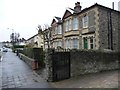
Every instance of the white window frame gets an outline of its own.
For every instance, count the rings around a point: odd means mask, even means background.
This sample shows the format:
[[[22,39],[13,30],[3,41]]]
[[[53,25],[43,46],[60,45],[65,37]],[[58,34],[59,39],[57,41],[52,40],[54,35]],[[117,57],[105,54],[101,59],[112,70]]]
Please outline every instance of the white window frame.
[[[62,34],[62,25],[58,25],[58,34]]]
[[[83,18],[83,28],[87,28],[88,26],[88,15],[85,15]]]
[[[79,49],[78,48],[78,39],[77,38],[73,38],[73,48]],[[76,39],[77,43],[75,41]]]
[[[55,40],[54,44],[54,48],[57,48],[57,42]]]
[[[69,19],[69,30],[72,30],[72,19]]]
[[[56,46],[61,46],[62,48],[62,41],[58,41],[58,45]]]
[[[79,22],[77,17],[74,17],[73,22],[73,30],[78,30]]]
[[[68,28],[69,24],[68,19],[65,24],[65,29],[66,27],[65,31],[66,31],[70,30]]]
[[[68,49],[69,48],[70,50],[70,44],[71,46],[70,40],[71,39],[66,39],[66,49]]]
[[[55,26],[55,34],[59,33],[58,32],[58,28],[59,27]]]

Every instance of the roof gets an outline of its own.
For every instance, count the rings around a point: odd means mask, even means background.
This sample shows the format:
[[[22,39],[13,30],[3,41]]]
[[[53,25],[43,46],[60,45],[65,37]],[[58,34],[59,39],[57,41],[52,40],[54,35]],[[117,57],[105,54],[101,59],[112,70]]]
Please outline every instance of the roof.
[[[66,9],[69,10],[72,14],[77,13],[81,12],[76,10],[75,9],[69,8],[68,8]]]
[[[72,15],[73,15],[72,11],[71,11],[67,9],[66,10],[62,18],[62,20]]]
[[[71,8],[68,7],[69,8],[65,9],[71,12],[71,14],[73,14],[75,10]]]
[[[84,12],[92,8],[97,7],[103,8],[106,9],[120,13],[120,11],[115,10],[108,7],[103,6],[99,4],[95,3],[95,4],[89,7],[84,9],[77,13],[73,13],[76,12],[75,10],[71,8],[67,8],[64,14],[62,19],[64,19],[74,14],[79,14]],[[70,12],[72,14],[70,15],[66,17],[65,18],[66,12]]]
[[[51,24],[55,23],[54,22],[58,23],[62,23],[62,19],[59,17],[54,16],[54,17]]]
[[[35,34],[35,35],[31,37],[26,40],[27,41],[33,38],[39,34]]]
[[[120,11],[115,10],[108,7],[106,7],[102,5],[95,3],[95,4],[89,7],[82,10],[80,10],[82,11],[77,14],[79,14],[84,12],[90,9],[95,7],[99,7],[103,8],[117,12],[119,12],[120,14]]]
[[[55,18],[57,22],[61,22],[61,18],[60,17],[56,17],[55,15],[54,20]]]

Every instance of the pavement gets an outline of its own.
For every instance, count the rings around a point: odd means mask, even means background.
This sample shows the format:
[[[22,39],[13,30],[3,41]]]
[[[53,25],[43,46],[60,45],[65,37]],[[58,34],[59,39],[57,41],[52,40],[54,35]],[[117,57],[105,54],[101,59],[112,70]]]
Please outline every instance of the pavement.
[[[111,71],[106,71],[98,73],[92,74],[81,75],[76,77],[72,77],[72,78],[57,82],[52,83],[52,85],[56,88],[120,88],[119,84],[120,82],[120,78],[117,77],[120,77],[120,75],[118,71],[119,70],[113,70]]]
[[[115,70],[102,72],[93,74],[82,75],[68,79],[57,82],[48,82],[43,79],[41,75],[39,75],[34,71],[23,61],[18,58],[15,53],[12,53],[12,51],[8,51],[10,52],[4,53],[3,58],[3,59],[0,63],[0,80],[3,80],[1,81],[0,82],[0,89],[3,88],[118,88],[119,84],[118,82],[120,82],[118,78],[119,76],[120,78],[119,70]]]
[[[1,63],[0,61],[0,69],[2,72],[2,74],[0,78],[3,78],[1,79],[0,80],[2,80],[2,88],[51,88],[50,84],[40,77],[41,76],[35,75],[37,74],[33,71],[32,70],[26,63],[18,58],[15,53],[13,53],[10,51],[6,53],[3,55],[3,59]]]

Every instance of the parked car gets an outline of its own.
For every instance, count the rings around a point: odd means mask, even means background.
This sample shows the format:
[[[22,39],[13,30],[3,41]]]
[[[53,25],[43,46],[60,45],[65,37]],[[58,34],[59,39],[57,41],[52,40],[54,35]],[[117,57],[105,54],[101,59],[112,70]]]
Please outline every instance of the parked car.
[[[8,52],[8,49],[7,48],[3,48],[2,52],[3,51],[4,52]]]
[[[0,60],[2,56],[2,48],[0,48]]]

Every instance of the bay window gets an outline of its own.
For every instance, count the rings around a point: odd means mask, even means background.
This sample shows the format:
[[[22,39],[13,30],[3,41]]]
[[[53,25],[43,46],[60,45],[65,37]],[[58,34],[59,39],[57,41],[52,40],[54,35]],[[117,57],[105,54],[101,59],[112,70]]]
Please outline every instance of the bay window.
[[[69,30],[73,29],[72,28],[72,20],[70,18],[69,23]]]
[[[66,47],[67,49],[70,48],[70,40],[67,39],[66,42]]]
[[[59,25],[58,28],[58,34],[62,34],[62,25]]]
[[[68,30],[68,24],[69,26],[68,21],[67,19],[65,27],[66,29],[67,32]]]
[[[75,17],[73,20],[73,29],[76,30],[78,29],[78,19]]]

